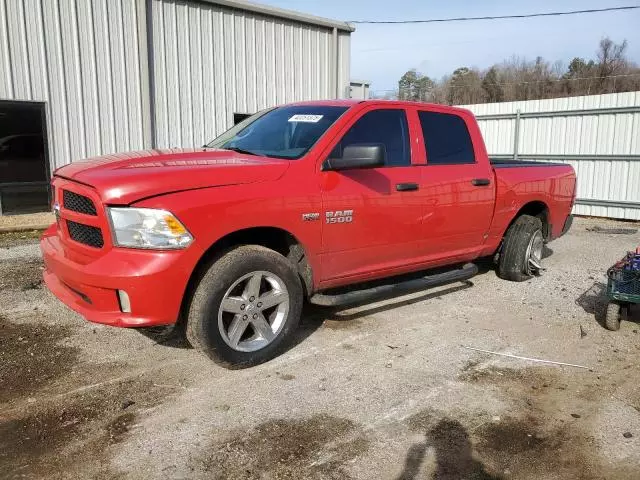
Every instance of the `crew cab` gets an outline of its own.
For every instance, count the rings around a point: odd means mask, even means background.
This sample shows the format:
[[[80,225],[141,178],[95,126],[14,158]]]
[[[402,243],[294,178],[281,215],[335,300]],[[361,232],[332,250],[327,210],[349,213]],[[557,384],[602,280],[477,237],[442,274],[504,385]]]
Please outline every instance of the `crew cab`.
[[[405,102],[340,100],[289,104],[257,112],[202,148],[140,151],[110,155],[69,164],[55,171],[52,182],[57,220],[41,238],[46,286],[62,301],[90,321],[121,327],[184,326],[189,343],[223,365],[241,367],[263,362],[282,352],[297,327],[305,300],[325,305],[340,304],[340,287],[351,286],[349,296],[359,293],[356,284],[441,267],[451,267],[423,278],[433,283],[453,281],[474,273],[473,260],[494,256],[499,277],[518,282],[540,273],[544,244],[562,235],[570,226],[577,179],[570,165],[539,162],[490,162],[475,116],[467,110],[447,106]],[[375,292],[381,285],[363,288],[366,293]]]

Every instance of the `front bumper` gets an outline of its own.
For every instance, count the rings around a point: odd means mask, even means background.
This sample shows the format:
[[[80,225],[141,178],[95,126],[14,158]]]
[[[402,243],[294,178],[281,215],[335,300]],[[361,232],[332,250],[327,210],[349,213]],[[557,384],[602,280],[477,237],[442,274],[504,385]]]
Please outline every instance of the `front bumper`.
[[[191,258],[195,252],[179,251],[156,251],[112,248],[103,255],[85,264],[79,263],[70,259],[56,233],[55,223],[42,236],[40,243],[45,265],[44,280],[50,291],[66,305],[90,321],[120,327],[140,327],[172,324],[177,321],[184,293],[194,264]],[[121,312],[117,294],[118,289],[126,291],[130,299],[131,313]]]

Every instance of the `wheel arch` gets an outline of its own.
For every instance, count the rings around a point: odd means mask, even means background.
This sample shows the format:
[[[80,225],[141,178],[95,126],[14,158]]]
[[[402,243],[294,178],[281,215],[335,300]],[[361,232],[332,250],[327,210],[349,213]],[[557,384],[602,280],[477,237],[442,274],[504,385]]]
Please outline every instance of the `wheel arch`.
[[[503,237],[509,229],[518,218],[523,215],[529,215],[535,217],[540,218],[543,226],[543,235],[545,240],[549,240],[551,233],[551,226],[549,222],[549,208],[545,202],[540,200],[534,200],[528,202],[521,207],[511,220],[503,233]]]
[[[275,251],[288,258],[295,265],[303,286],[304,295],[308,298],[313,292],[313,272],[302,243],[292,234],[286,230],[276,227],[250,227],[231,232],[215,241],[201,256],[191,274],[183,299],[181,310],[181,322],[186,316],[191,298],[200,279],[210,264],[226,251],[236,246],[243,245],[259,245]]]

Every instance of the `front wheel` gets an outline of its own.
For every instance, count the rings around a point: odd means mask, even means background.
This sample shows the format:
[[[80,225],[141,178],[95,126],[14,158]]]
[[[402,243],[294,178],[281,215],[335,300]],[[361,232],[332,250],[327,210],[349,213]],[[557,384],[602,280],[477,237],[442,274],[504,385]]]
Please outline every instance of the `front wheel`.
[[[298,274],[286,258],[274,251],[260,246],[241,246],[231,250],[216,260],[209,268],[199,282],[189,308],[186,333],[190,343],[218,363],[231,368],[243,368],[264,362],[279,354],[291,338],[299,322],[303,301],[303,290]]]
[[[498,275],[503,279],[520,282],[526,280],[539,273],[542,269],[541,263],[544,246],[543,226],[539,218],[528,215],[520,215],[509,228],[504,238],[498,262]]]

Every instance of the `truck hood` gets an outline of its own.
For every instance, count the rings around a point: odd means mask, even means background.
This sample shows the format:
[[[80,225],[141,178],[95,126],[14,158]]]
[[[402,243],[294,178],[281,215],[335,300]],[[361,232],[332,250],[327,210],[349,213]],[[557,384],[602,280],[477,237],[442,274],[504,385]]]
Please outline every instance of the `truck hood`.
[[[201,188],[252,183],[277,179],[285,172],[289,165],[289,161],[241,154],[226,150],[200,149],[145,150],[107,155],[76,162],[55,170],[55,175],[93,187],[100,195],[104,203],[119,204],[128,204],[141,199],[168,193]]]

